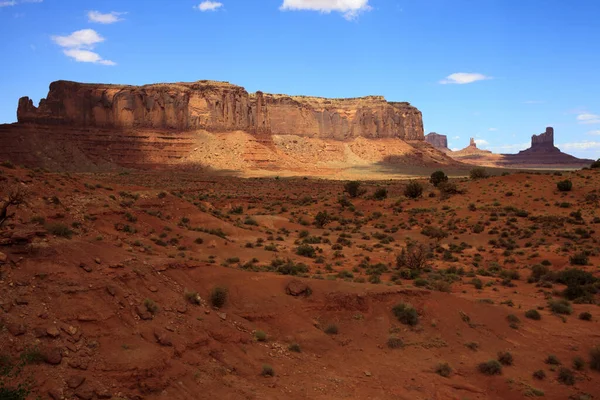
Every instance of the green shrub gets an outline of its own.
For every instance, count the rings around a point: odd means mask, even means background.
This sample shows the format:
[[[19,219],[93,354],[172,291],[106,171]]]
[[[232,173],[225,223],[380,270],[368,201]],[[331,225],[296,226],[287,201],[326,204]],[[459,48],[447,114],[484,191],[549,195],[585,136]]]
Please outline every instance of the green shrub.
[[[569,301],[568,301],[564,299],[560,299],[558,300],[554,300],[549,302],[549,305],[552,312],[558,314],[570,315],[572,312],[572,308]]]
[[[449,377],[452,371],[452,369],[448,363],[441,363],[436,366],[435,371],[437,374],[443,377]]]
[[[394,336],[390,336],[387,341],[387,347],[391,349],[395,349],[402,348],[404,344],[403,343],[402,339],[399,338]]]
[[[267,376],[273,377],[275,374],[275,372],[272,366],[267,364],[264,364],[262,368],[262,370],[261,375],[266,377]]]
[[[158,310],[158,305],[152,300],[148,298],[147,297],[144,301],[144,305],[148,312],[149,312],[152,314],[156,314]]]
[[[502,372],[502,366],[499,361],[495,360],[489,360],[489,361],[481,363],[478,366],[478,370],[482,373],[486,374],[487,375],[500,375]]]
[[[541,318],[541,314],[535,309],[531,309],[527,311],[526,310],[525,317],[534,320],[540,320]]]
[[[357,181],[349,181],[351,182],[347,182],[344,186],[344,192],[348,193],[349,197],[355,198],[360,196],[365,193],[365,189],[361,189],[361,182]]]
[[[433,172],[430,177],[430,183],[436,187],[441,183],[446,182],[448,181],[448,177],[443,171],[439,170],[434,172]]]
[[[267,335],[264,331],[260,330],[257,330],[254,335],[257,341],[262,342],[266,341],[267,339]]]
[[[212,289],[209,297],[211,305],[216,308],[220,308],[224,306],[227,301],[228,295],[228,291],[226,288],[217,286]]]
[[[374,192],[373,197],[376,200],[383,200],[388,197],[388,192],[386,188],[379,188]]]
[[[511,353],[509,352],[499,352],[498,355],[498,361],[502,364],[508,366],[513,365],[513,357]]]
[[[481,167],[477,167],[470,170],[470,178],[474,180],[477,179],[483,179],[489,177],[489,175],[486,169]]]
[[[338,334],[339,330],[337,325],[333,324],[330,324],[325,327],[324,331],[326,334],[333,335]]]
[[[317,228],[322,228],[328,224],[331,220],[331,216],[325,211],[320,211],[320,213],[319,211],[315,217],[314,222],[314,223]]]
[[[584,369],[585,367],[585,361],[580,357],[578,356],[573,359],[573,369],[580,371]]]
[[[201,298],[198,293],[199,292],[193,291],[186,291],[188,290],[184,291],[184,297],[189,303],[198,305],[201,304]]]
[[[314,247],[307,244],[302,244],[296,248],[296,254],[302,256],[310,258],[315,258],[316,256],[316,250]]]
[[[561,383],[567,385],[574,385],[575,383],[575,378],[574,374],[570,369],[563,367],[562,366],[559,370],[557,380]]]
[[[540,369],[536,371],[532,374],[535,379],[541,380],[545,379],[546,375],[545,371]]]
[[[413,198],[414,199],[422,196],[423,191],[423,187],[422,184],[416,181],[411,180],[407,185],[404,190],[404,196],[409,198]]]
[[[591,369],[598,371],[600,371],[600,345],[595,347],[590,350],[590,359],[589,364]]]
[[[567,192],[572,190],[572,183],[569,179],[557,182],[557,187],[559,191],[563,192]]]
[[[406,325],[413,326],[417,325],[419,321],[418,313],[416,309],[409,304],[404,303],[400,303],[393,307],[392,312],[400,322]]]
[[[599,159],[593,162],[590,166],[591,169],[595,169],[600,168],[600,157]]]
[[[301,346],[297,343],[293,343],[288,346],[288,350],[292,351],[293,352],[300,353],[301,351]]]
[[[550,355],[546,358],[545,362],[546,364],[553,365],[560,365],[561,363],[559,359],[554,355]]]
[[[569,258],[570,264],[573,265],[577,265],[584,266],[588,264],[589,260],[587,254],[584,252],[580,252],[576,254],[575,254]]]
[[[411,244],[406,247],[402,249],[400,254],[396,258],[396,267],[399,269],[404,268],[408,268],[411,270],[421,270],[426,267],[431,254],[429,248],[422,244]]]
[[[45,226],[46,230],[53,235],[66,238],[71,238],[72,234],[74,233],[67,225],[60,223],[50,223]]]
[[[588,312],[583,312],[579,314],[579,319],[582,320],[587,321],[591,321],[592,317],[592,314]]]

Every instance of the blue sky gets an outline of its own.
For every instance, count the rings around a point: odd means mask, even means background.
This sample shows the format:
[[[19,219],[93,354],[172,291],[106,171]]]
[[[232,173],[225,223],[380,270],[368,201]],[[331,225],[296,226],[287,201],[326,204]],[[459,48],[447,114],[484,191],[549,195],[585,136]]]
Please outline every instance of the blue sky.
[[[500,152],[515,152],[528,146],[531,135],[543,132],[547,124],[555,127],[555,143],[564,151],[584,158],[600,158],[600,0],[587,0],[167,0],[126,1],[102,0],[0,0],[0,48],[3,60],[0,75],[0,123],[15,122],[18,97],[28,95],[36,102],[47,94],[49,82],[60,79],[88,82],[140,84],[211,79],[233,82],[251,91],[336,97],[350,97],[378,94],[394,101],[409,101],[423,112],[425,131],[447,134],[451,148],[465,148],[470,137],[475,137],[481,147]]]

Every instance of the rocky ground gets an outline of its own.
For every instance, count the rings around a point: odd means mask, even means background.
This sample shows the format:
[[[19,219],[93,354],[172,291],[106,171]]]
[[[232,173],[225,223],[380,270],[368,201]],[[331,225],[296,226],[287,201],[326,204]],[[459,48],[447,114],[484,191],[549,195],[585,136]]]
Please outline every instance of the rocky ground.
[[[62,174],[19,168],[5,162],[0,169],[0,184],[3,201],[11,193],[22,192],[25,202],[7,210],[15,214],[0,230],[0,373],[23,364],[22,370],[0,378],[9,387],[28,381],[32,398],[127,399],[206,399],[218,397],[248,399],[515,399],[538,396],[550,399],[592,399],[600,396],[600,336],[598,223],[600,173],[596,170],[556,173],[516,173],[476,180],[452,179],[457,188],[438,189],[423,179],[424,193],[415,199],[406,196],[407,181],[363,182],[354,198],[344,191],[345,182],[292,178],[243,178],[175,173]],[[571,180],[572,191],[558,191],[557,181]]]

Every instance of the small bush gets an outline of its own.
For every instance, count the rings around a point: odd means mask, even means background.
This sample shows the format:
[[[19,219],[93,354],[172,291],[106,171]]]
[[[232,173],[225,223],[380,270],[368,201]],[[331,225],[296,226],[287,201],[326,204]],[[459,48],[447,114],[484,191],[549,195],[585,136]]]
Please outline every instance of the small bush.
[[[562,192],[567,192],[572,190],[572,183],[569,179],[557,182],[557,189]]]
[[[302,256],[310,258],[315,258],[316,256],[316,250],[314,247],[307,244],[302,244],[296,248],[296,254]]]
[[[580,252],[576,254],[575,254],[569,258],[570,264],[573,265],[577,265],[584,266],[588,264],[589,260],[587,254],[584,252]]]
[[[374,192],[373,197],[376,200],[383,200],[388,197],[388,193],[387,189],[383,188],[379,188]]]
[[[184,297],[189,303],[198,305],[201,304],[201,298],[198,293],[199,292],[193,291],[185,291],[184,293]]]
[[[325,211],[320,211],[320,213],[319,211],[315,217],[314,222],[314,223],[317,228],[322,228],[328,224],[331,220],[331,216]]]
[[[272,366],[267,364],[264,364],[262,368],[262,370],[261,375],[267,377],[267,376],[272,377],[275,375],[275,372]]]
[[[324,331],[326,334],[333,335],[338,334],[339,330],[337,325],[333,324],[330,324],[325,327]]]
[[[391,349],[396,349],[404,347],[403,346],[403,340],[397,337],[392,336],[388,338],[387,343],[387,347]]]
[[[559,369],[558,377],[557,378],[560,383],[567,385],[574,385],[575,383],[575,378],[574,374],[570,369],[563,367]]]
[[[546,374],[544,370],[538,370],[533,373],[533,377],[536,379],[541,380],[545,379],[546,375]]]
[[[257,330],[254,335],[257,341],[262,342],[266,341],[267,339],[267,335],[264,331],[258,330]]]
[[[408,268],[411,270],[420,270],[426,267],[430,256],[430,252],[428,247],[422,244],[412,244],[402,249],[401,253],[397,256],[396,261],[396,266],[398,269],[403,268]]]
[[[409,304],[404,303],[400,303],[393,307],[392,312],[400,322],[406,325],[413,326],[417,325],[419,321],[418,312]]]
[[[301,351],[301,346],[297,343],[293,343],[288,346],[288,350],[292,351],[293,352],[300,353]]]
[[[498,361],[502,364],[508,366],[513,365],[513,357],[511,353],[509,352],[499,352],[498,355]]]
[[[479,364],[478,369],[481,373],[488,375],[500,375],[502,372],[502,366],[499,361],[495,360],[490,360],[486,362],[484,362]]]
[[[569,301],[568,301],[564,299],[560,299],[558,300],[554,300],[549,302],[549,305],[552,312],[557,314],[570,315],[572,312],[572,308]]]
[[[470,178],[474,180],[479,179],[483,179],[489,177],[489,175],[486,169],[481,167],[477,167],[470,170]]]
[[[591,169],[596,169],[600,168],[600,157],[599,159],[593,162],[590,166]]]
[[[525,316],[526,318],[534,320],[539,320],[541,319],[541,315],[538,311],[534,309],[529,309],[531,310],[526,311]]]
[[[578,356],[573,359],[573,369],[580,371],[584,369],[585,365],[585,361],[580,357]]]
[[[212,306],[216,308],[220,308],[224,306],[227,300],[228,294],[228,292],[226,288],[222,287],[214,287],[211,292],[210,295],[210,302]]]
[[[147,297],[144,301],[144,305],[148,312],[149,312],[152,314],[156,314],[158,310],[158,305],[152,300],[148,298]]]
[[[45,227],[47,231],[53,235],[66,238],[71,238],[72,234],[74,233],[67,225],[60,223],[50,223],[52,224],[47,224]]]
[[[583,312],[579,314],[579,319],[582,320],[587,321],[591,321],[592,317],[591,313],[587,312]]]
[[[448,363],[441,363],[436,366],[435,371],[437,374],[443,377],[449,377],[452,371],[452,369]]]
[[[448,177],[443,171],[439,170],[434,172],[433,172],[430,177],[430,182],[433,186],[438,187],[438,185],[444,182],[448,182]]]
[[[422,184],[416,181],[411,180],[407,185],[404,190],[404,196],[409,198],[413,198],[413,199],[421,197],[423,192],[423,188]]]
[[[561,363],[559,359],[554,355],[550,355],[546,358],[545,362],[546,364],[553,365],[560,365]]]
[[[591,369],[598,371],[600,371],[600,346],[596,346],[590,350],[590,359],[589,364]]]
[[[344,186],[344,192],[348,193],[349,197],[355,198],[360,196],[365,193],[365,189],[361,189],[361,182],[357,181],[349,181],[351,182],[347,182]]]

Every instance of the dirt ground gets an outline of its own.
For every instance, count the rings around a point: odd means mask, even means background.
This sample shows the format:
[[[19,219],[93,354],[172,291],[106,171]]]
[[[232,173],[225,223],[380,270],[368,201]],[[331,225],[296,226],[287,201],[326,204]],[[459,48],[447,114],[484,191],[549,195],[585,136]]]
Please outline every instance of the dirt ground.
[[[475,180],[452,178],[458,193],[443,193],[424,178],[418,180],[425,190],[417,199],[405,196],[408,180],[362,181],[357,198],[344,191],[346,181],[278,177],[246,178],[171,172],[81,174],[53,173],[4,165],[0,169],[1,200],[18,190],[24,192],[25,204],[8,208],[15,215],[0,228],[0,368],[23,365],[19,373],[0,377],[8,387],[29,381],[30,398],[81,399],[518,399],[538,396],[549,399],[600,399],[600,353],[593,359],[592,352],[600,343],[600,267],[599,228],[600,171],[520,172]],[[570,179],[572,191],[559,192],[557,182]],[[480,371],[480,363],[501,359],[501,364],[490,363],[489,374]]]

